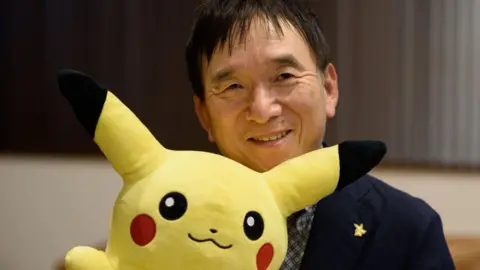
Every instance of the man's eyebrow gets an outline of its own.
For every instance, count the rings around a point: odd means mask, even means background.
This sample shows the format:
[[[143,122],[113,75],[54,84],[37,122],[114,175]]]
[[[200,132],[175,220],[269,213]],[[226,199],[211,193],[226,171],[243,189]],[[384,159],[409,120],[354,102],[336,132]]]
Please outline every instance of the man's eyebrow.
[[[305,68],[293,55],[289,54],[285,54],[277,57],[274,57],[271,61],[281,66],[289,66],[295,68],[299,70],[305,70]]]

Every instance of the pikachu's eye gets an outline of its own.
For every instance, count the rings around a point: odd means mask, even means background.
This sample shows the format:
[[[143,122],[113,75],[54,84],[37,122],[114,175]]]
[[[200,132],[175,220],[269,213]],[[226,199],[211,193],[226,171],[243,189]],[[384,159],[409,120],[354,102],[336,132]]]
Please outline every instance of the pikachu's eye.
[[[176,192],[172,192],[165,195],[162,199],[159,206],[159,211],[162,217],[168,220],[176,220],[182,217],[185,213],[187,209],[187,201],[184,195],[180,193]]]
[[[263,219],[259,213],[254,211],[250,211],[245,215],[243,226],[245,235],[251,240],[254,241],[258,239],[263,235],[264,229],[264,223]]]

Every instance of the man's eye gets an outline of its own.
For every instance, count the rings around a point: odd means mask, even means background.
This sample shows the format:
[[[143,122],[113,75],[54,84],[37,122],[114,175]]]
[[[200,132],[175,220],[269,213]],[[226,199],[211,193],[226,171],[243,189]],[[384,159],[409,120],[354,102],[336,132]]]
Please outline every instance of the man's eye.
[[[281,81],[290,79],[294,77],[292,74],[288,73],[284,73],[280,74],[277,78],[277,80]]]
[[[224,89],[226,90],[235,89],[242,88],[242,86],[238,84],[233,84],[229,85],[229,86]]]

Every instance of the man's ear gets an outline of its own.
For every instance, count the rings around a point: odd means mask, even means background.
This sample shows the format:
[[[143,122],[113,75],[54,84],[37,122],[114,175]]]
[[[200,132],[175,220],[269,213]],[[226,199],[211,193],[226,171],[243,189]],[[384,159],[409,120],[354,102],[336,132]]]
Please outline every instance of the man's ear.
[[[336,107],[338,103],[339,90],[338,87],[338,77],[334,65],[330,63],[327,66],[324,71],[324,82],[325,96],[325,100],[326,112],[327,118],[333,118],[336,113]]]
[[[194,102],[195,112],[201,125],[208,135],[208,138],[210,142],[214,142],[214,139],[211,130],[211,122],[209,114],[205,104],[205,101],[203,101],[196,95],[193,96]]]

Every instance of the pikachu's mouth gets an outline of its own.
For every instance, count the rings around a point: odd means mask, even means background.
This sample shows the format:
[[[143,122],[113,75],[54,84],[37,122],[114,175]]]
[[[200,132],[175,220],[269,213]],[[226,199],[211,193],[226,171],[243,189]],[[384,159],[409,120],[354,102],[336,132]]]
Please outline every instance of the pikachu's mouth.
[[[199,243],[210,242],[211,242],[217,246],[218,247],[222,249],[228,249],[232,247],[234,245],[230,245],[232,244],[226,246],[222,245],[217,242],[212,238],[203,239],[199,239],[194,237],[189,233],[188,232],[188,237],[192,240]]]

